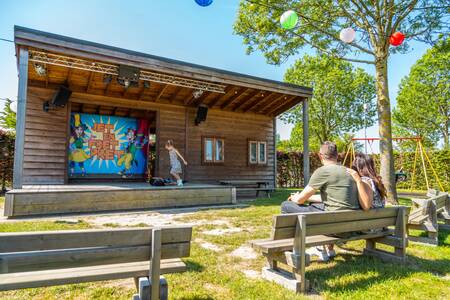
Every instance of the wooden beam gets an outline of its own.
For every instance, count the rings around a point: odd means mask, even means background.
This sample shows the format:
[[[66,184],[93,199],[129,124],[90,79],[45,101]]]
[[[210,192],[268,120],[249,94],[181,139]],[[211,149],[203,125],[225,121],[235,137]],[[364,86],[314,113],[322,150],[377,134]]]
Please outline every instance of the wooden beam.
[[[284,94],[273,94],[279,96],[275,96],[275,99],[273,99],[273,96],[269,97],[267,97],[262,101],[261,101],[256,105],[255,106],[248,109],[247,111],[259,112],[261,108],[265,106],[267,103],[272,102],[276,103],[277,102],[287,96]]]
[[[158,102],[161,97],[165,91],[167,89],[169,85],[166,84],[160,91],[155,99],[154,103],[155,102]]]
[[[171,103],[173,103],[179,95],[183,89],[184,88],[180,86],[180,87],[177,88],[177,89],[171,97],[170,102]]]
[[[305,99],[304,99],[302,104],[303,112],[302,116],[303,118],[302,127],[303,125],[303,166],[304,184],[305,188],[308,183],[310,178],[310,173],[309,152],[309,124],[308,103],[309,99],[307,98]]]
[[[245,98],[242,102],[237,104],[232,110],[232,111],[236,111],[243,106],[244,106],[250,102],[254,101],[255,97],[256,99],[261,96],[261,92],[262,91],[258,90],[253,93],[247,98]]]
[[[296,101],[297,96],[290,96],[292,97],[288,97],[285,101],[280,101],[282,102],[275,105],[270,106],[263,112],[266,114],[272,115],[275,111],[279,111],[280,108],[292,105],[292,103]]]
[[[89,77],[87,85],[85,90],[88,94],[89,92],[90,86],[94,76],[94,72],[91,71],[89,75]]]
[[[288,95],[283,95],[283,96],[278,98],[274,101],[271,101],[271,102],[268,106],[258,111],[266,114],[275,109],[283,105],[288,101],[291,100],[291,97],[286,96]]]
[[[287,105],[282,106],[272,113],[276,116],[283,112],[288,110],[289,109],[293,107],[302,101],[302,99],[298,97],[297,97],[293,99],[293,101],[285,104]]]
[[[232,97],[226,101],[221,105],[221,109],[225,109],[227,106],[231,105],[235,102],[239,100],[241,98],[248,92],[254,89],[250,88],[244,88],[246,89],[242,89],[239,93],[234,96],[236,97]]]
[[[28,49],[20,47],[19,50],[19,69],[18,96],[18,101],[16,117],[16,131],[15,146],[14,159],[13,182],[13,189],[22,189],[23,171],[24,150],[25,134],[26,113],[27,99],[28,75]]]
[[[247,103],[243,109],[242,107],[242,110],[244,113],[250,110],[255,103],[259,100],[259,102],[261,102],[265,101],[275,95],[275,93],[271,92],[268,93],[260,99],[257,97],[255,97],[253,101]]]
[[[138,96],[138,100],[142,100],[142,98],[146,89],[144,83],[145,82],[142,82],[142,86],[139,92]]]
[[[71,84],[72,69],[73,70],[72,68],[68,68],[68,72],[67,76],[66,81],[67,86],[70,86]]]
[[[220,94],[215,97],[208,105],[209,108],[211,108],[222,100],[225,99],[233,94],[236,90],[234,86],[233,86],[230,85],[225,88],[225,94]]]
[[[111,76],[111,81],[107,83],[103,93],[104,96],[108,94],[107,93],[109,92],[109,89],[112,84],[113,80],[115,80],[115,76]]]

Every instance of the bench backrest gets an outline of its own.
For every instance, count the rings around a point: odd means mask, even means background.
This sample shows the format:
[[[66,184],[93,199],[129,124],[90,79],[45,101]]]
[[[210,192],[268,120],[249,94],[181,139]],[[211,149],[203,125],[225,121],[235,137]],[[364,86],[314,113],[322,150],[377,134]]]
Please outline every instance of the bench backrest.
[[[398,215],[402,209],[406,210],[406,207],[398,206],[390,207],[378,209],[373,209],[368,211],[358,210],[329,211],[321,212],[301,213],[304,215],[306,227],[306,236],[334,234],[380,228],[396,225]],[[273,225],[271,238],[275,240],[283,239],[294,238],[298,221],[298,214],[286,214],[282,215],[275,215],[273,218]]]
[[[448,193],[440,192],[438,195],[432,198],[429,199],[433,201],[434,201],[436,205],[436,209],[439,210],[445,207],[446,207],[447,201],[449,201],[448,198],[449,197]]]
[[[88,230],[62,231],[32,232],[6,233],[0,233],[0,273],[8,273],[38,270],[88,266],[143,261],[150,260],[151,256],[152,234],[152,227],[143,228]],[[181,258],[190,256],[190,243],[192,235],[192,228],[184,226],[161,227],[161,259]]]

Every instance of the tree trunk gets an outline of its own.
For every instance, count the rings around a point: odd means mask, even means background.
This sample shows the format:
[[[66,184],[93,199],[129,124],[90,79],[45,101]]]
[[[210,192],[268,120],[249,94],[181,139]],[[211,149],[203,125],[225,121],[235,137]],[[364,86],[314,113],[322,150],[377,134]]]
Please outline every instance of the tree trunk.
[[[380,173],[387,191],[387,197],[389,202],[398,204],[395,180],[394,160],[392,140],[391,117],[390,101],[389,96],[387,66],[387,56],[383,56],[382,58],[378,58],[375,65],[376,69],[376,81],[377,103],[380,143],[380,156],[381,168]]]

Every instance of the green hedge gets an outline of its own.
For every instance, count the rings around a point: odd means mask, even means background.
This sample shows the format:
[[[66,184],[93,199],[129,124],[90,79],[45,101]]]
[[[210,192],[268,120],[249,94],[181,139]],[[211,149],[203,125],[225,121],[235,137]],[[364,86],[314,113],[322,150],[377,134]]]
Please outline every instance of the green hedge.
[[[299,187],[303,186],[303,154],[300,152],[285,152],[277,151],[277,183],[279,187]],[[431,162],[445,190],[450,190],[450,150],[441,150],[439,151],[431,151],[427,152]],[[398,183],[397,188],[409,189],[411,185],[411,180],[413,169],[414,159],[415,153],[394,153],[395,159],[395,168],[398,170],[403,167],[403,171],[407,174],[407,181]],[[419,155],[417,161],[414,190],[426,190],[425,176],[423,171],[422,162]],[[317,153],[310,153],[310,165],[311,173],[321,165],[319,158]],[[425,158],[425,162],[427,167],[427,173],[430,187],[437,188],[438,186],[431,168]],[[379,170],[379,155],[373,155],[375,161]],[[345,153],[339,154],[339,161],[343,160]]]
[[[5,191],[7,186],[11,185],[13,177],[14,148],[14,135],[11,133],[0,128],[0,187],[1,191]]]

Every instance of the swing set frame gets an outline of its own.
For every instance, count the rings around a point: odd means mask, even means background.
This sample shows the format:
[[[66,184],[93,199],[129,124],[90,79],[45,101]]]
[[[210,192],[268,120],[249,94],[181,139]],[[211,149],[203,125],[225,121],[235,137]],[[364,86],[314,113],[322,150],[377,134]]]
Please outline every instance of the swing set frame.
[[[423,168],[426,185],[429,191],[430,188],[427,171],[426,162],[428,163],[432,171],[433,175],[437,182],[441,191],[444,191],[443,186],[434,168],[422,142],[423,141],[422,137],[392,137],[392,140],[399,142],[408,140],[415,141],[416,145],[412,176],[411,177],[411,182],[410,191],[414,191],[418,156],[420,156],[422,168]],[[374,153],[372,145],[374,141],[380,141],[382,138],[352,138],[347,150],[344,158],[343,163],[345,165],[348,158],[351,166],[355,157],[355,152],[354,141],[363,141],[367,142],[373,155]]]

